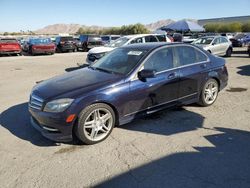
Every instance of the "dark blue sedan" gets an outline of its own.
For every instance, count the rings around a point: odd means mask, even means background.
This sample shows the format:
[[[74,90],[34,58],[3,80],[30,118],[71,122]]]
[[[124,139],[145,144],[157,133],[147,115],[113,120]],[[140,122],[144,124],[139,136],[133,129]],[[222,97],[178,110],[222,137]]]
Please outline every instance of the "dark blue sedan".
[[[198,103],[202,106],[208,106],[214,103],[220,91],[227,85],[228,78],[228,74],[224,59],[216,57],[197,47],[190,44],[175,43],[171,44],[163,43],[152,43],[148,44],[136,44],[116,49],[106,55],[91,66],[56,77],[40,83],[33,88],[30,98],[29,105],[32,125],[38,129],[44,136],[52,140],[59,141],[71,141],[74,135],[83,142],[87,144],[94,144],[103,140],[108,137],[115,125],[121,125],[132,121],[135,117],[152,113],[162,109],[177,105],[183,105],[193,103]]]

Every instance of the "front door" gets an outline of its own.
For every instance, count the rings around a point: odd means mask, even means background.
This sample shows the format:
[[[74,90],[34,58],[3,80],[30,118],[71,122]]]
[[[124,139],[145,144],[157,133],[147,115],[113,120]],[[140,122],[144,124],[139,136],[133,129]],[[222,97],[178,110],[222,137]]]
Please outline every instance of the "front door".
[[[126,114],[136,114],[137,112],[141,112],[145,110],[149,112],[155,108],[161,107],[164,105],[172,105],[176,104],[176,101],[178,97],[179,81],[179,69],[173,69],[173,52],[172,47],[165,47],[160,49],[153,53],[143,65],[140,70],[146,69],[155,70],[157,75],[153,78],[148,78],[144,81],[143,81],[136,77],[136,78],[130,81],[130,90],[129,95],[130,99],[126,109]]]

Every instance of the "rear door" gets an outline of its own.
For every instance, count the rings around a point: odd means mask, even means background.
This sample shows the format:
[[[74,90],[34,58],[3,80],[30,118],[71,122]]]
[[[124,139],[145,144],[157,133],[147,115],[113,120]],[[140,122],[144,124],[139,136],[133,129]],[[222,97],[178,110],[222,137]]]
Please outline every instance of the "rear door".
[[[197,48],[195,48],[192,46],[179,45],[181,46],[176,46],[174,50],[175,56],[177,60],[177,65],[174,65],[179,67],[180,75],[180,86],[178,98],[182,101],[194,99],[197,99],[199,95],[200,88],[202,87],[202,83],[203,83],[207,76],[206,72],[207,72],[209,64],[209,60],[207,56]]]

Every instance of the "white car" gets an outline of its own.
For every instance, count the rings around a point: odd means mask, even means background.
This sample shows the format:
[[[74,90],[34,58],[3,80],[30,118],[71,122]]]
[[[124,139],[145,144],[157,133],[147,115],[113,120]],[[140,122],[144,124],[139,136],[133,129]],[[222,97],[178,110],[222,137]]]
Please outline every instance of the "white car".
[[[93,48],[88,52],[86,62],[87,64],[91,64],[102,57],[107,53],[118,47],[124,46],[126,45],[138,43],[155,42],[171,42],[171,41],[166,35],[158,34],[139,34],[137,35],[130,35],[122,37],[118,39],[107,45],[101,47],[97,47]]]
[[[219,36],[209,36],[205,37],[202,37],[198,39],[191,43],[193,44],[201,47],[208,52],[218,56],[225,56],[230,57],[232,53],[233,49],[232,47],[232,43],[230,41],[227,37]]]

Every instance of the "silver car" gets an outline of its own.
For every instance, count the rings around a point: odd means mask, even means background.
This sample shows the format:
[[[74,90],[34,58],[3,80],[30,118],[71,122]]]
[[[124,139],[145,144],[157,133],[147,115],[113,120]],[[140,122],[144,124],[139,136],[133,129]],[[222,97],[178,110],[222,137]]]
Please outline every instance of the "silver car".
[[[225,56],[230,57],[232,53],[233,49],[232,47],[232,43],[230,41],[227,37],[219,36],[209,36],[205,37],[202,37],[198,39],[191,43],[193,44],[201,47],[205,50],[206,50],[211,53],[215,55]]]

